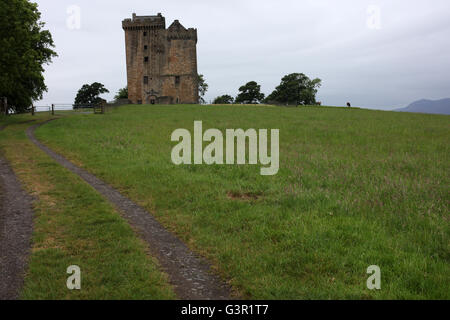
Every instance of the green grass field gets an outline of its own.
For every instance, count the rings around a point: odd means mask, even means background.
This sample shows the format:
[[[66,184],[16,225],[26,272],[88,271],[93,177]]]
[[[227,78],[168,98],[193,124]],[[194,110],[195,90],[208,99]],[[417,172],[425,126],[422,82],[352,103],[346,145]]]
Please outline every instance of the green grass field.
[[[449,181],[450,163],[450,117],[444,116],[319,107],[288,108],[261,106],[126,106],[105,115],[81,115],[66,117],[43,126],[35,133],[40,140],[117,188],[150,211],[167,227],[182,238],[191,248],[207,257],[244,298],[273,299],[450,299],[450,267]],[[280,170],[276,176],[260,176],[260,166],[174,165],[171,161],[171,150],[176,143],[170,141],[171,132],[180,127],[193,131],[194,120],[203,120],[203,128],[280,129]],[[371,291],[366,288],[366,268],[371,265],[380,265],[382,276],[381,290]]]

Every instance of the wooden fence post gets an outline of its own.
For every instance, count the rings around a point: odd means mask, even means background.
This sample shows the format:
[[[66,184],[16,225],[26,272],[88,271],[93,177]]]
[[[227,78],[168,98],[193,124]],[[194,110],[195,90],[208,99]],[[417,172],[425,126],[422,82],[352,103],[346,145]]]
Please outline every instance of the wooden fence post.
[[[34,116],[35,114],[35,109],[33,104],[32,103],[31,110],[31,115]]]
[[[5,115],[8,116],[8,106],[7,97],[3,97],[2,102],[4,110]]]
[[[52,108],[51,111],[52,115],[54,115],[54,104],[52,104],[51,107]]]

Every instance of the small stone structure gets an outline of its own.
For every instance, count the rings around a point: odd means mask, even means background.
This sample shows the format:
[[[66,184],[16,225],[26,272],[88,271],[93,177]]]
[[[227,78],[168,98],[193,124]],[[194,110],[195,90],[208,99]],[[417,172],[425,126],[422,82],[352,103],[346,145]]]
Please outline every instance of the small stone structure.
[[[127,72],[129,100],[135,104],[174,104],[178,103],[189,104],[197,104],[199,100],[198,87],[197,56],[196,48],[197,42],[197,29],[185,29],[177,19],[166,30],[165,18],[159,13],[155,16],[138,16],[134,13],[131,19],[126,19],[121,23],[125,33]]]

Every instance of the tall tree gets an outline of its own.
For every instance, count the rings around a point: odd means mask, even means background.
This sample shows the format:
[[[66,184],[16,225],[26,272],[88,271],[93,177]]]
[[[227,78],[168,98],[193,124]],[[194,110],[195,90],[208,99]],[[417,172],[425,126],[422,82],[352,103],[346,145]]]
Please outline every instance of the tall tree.
[[[202,104],[205,103],[204,96],[206,93],[209,87],[209,86],[206,82],[203,75],[199,74],[198,77],[198,87],[200,103]]]
[[[232,96],[228,95],[223,95],[216,98],[215,99],[213,103],[214,104],[233,104],[234,100],[234,98]]]
[[[49,31],[43,29],[45,24],[40,21],[41,14],[38,10],[38,4],[25,0],[1,0],[0,5],[0,97],[7,97],[9,108],[18,113],[25,112],[29,109],[33,101],[42,99],[43,93],[48,91],[44,81],[44,65],[51,63],[53,57],[58,56],[52,49],[54,45],[52,37]]]
[[[119,90],[114,98],[115,100],[128,99],[128,86],[125,87],[120,89]]]
[[[74,104],[77,105],[91,105],[100,103],[102,99],[100,97],[101,94],[110,92],[106,89],[103,84],[96,82],[90,85],[88,84],[83,85],[81,89],[78,91]]]
[[[317,78],[312,80],[303,73],[293,73],[283,77],[280,84],[265,100],[267,102],[289,104],[294,104],[298,105],[302,104],[307,105],[311,105],[316,103],[316,95],[321,85],[321,80]]]
[[[245,85],[240,87],[239,89],[239,93],[235,100],[236,103],[251,104],[257,104],[261,102],[264,98],[264,94],[260,92],[261,86],[256,83],[258,82],[252,81],[250,82],[249,82]]]

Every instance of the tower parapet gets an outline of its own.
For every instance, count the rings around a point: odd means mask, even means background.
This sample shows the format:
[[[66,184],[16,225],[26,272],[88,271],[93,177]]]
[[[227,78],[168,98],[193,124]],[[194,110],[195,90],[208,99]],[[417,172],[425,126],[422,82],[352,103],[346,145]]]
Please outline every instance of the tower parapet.
[[[175,20],[167,30],[167,38],[169,41],[172,40],[193,40],[197,43],[197,29],[191,28],[187,29],[183,27],[179,21],[180,20]]]
[[[137,16],[134,12],[132,18],[133,19],[126,19],[122,21],[122,26],[124,30],[139,30],[162,29],[166,28],[165,20],[165,16],[164,18],[160,12],[158,15],[152,16]]]

